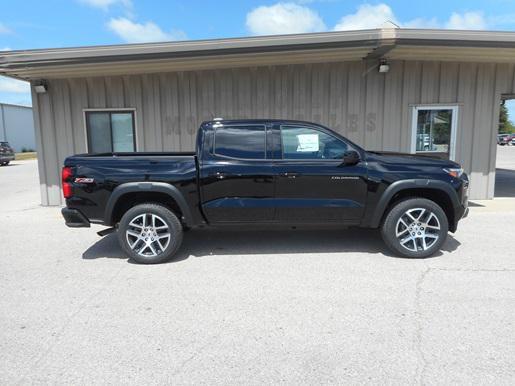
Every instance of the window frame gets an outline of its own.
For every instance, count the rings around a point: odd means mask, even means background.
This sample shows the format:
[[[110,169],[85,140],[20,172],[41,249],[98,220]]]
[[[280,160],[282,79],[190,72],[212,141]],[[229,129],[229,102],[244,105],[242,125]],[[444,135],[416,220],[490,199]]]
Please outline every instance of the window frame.
[[[418,119],[418,110],[452,110],[451,128],[449,148],[449,160],[455,161],[456,157],[456,144],[459,120],[458,119],[460,104],[418,104],[416,105],[412,105],[411,139],[410,149],[410,153],[415,154],[440,154],[443,152],[437,151],[417,151],[416,148],[417,133]]]
[[[358,151],[352,145],[343,139],[333,134],[331,131],[325,130],[321,127],[308,125],[309,124],[300,123],[297,125],[289,123],[279,125],[278,135],[280,144],[280,154],[281,158],[277,159],[280,161],[293,162],[342,162],[342,159],[327,159],[323,158],[303,159],[290,159],[284,158],[284,149],[282,141],[282,128],[285,127],[302,128],[306,128],[321,132],[334,138],[339,141],[343,142],[347,147],[347,151],[352,150]],[[357,152],[360,154],[361,158],[361,152]]]
[[[259,162],[266,161],[271,161],[272,159],[268,157],[268,152],[269,152],[267,139],[269,134],[270,128],[266,123],[257,123],[245,124],[242,123],[238,124],[221,124],[213,125],[213,131],[212,154],[213,156],[228,159],[248,161],[255,161]],[[249,126],[258,127],[262,127],[264,130],[264,158],[247,158],[233,157],[217,153],[216,150],[216,138],[217,130],[222,128],[241,127],[251,127]]]
[[[109,122],[110,126],[111,148],[111,152],[115,154],[113,147],[113,142],[112,125],[111,114],[122,113],[132,113],[133,139],[134,152],[138,152],[138,135],[136,113],[136,108],[87,108],[83,110],[84,131],[85,141],[86,153],[91,154],[96,154],[94,153],[90,153],[90,139],[88,127],[89,120],[88,115],[92,113],[109,113],[110,117]]]

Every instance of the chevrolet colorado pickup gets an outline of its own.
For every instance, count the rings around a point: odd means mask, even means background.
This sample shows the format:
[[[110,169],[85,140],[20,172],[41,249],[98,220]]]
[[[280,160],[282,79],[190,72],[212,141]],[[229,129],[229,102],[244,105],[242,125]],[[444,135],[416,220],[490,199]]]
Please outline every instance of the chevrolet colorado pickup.
[[[141,263],[158,263],[170,259],[179,249],[184,231],[194,227],[230,225],[244,226],[257,224],[268,227],[274,224],[322,226],[331,225],[379,228],[386,245],[397,255],[416,258],[429,256],[439,251],[449,232],[455,232],[459,220],[468,214],[467,201],[468,179],[459,164],[451,161],[406,154],[367,151],[327,128],[313,123],[285,120],[215,120],[201,123],[196,142],[196,152],[172,153],[118,153],[77,155],[66,158],[62,172],[62,187],[67,206],[61,210],[68,227],[89,227],[91,222],[111,227],[98,234],[116,231],[121,247],[130,258]]]

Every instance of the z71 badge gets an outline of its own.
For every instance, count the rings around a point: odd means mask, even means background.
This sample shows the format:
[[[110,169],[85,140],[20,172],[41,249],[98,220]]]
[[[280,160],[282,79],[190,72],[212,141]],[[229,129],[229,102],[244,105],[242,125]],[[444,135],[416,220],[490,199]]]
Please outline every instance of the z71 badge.
[[[94,178],[75,178],[74,182],[77,183],[81,183],[85,184],[92,183],[94,182]]]

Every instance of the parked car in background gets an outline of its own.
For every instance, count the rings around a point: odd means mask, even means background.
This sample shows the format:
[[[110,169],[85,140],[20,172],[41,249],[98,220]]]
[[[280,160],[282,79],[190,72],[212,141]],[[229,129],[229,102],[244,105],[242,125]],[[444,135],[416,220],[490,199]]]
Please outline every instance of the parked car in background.
[[[511,134],[499,134],[497,137],[497,144],[502,146],[507,145],[511,145],[515,139],[515,135]]]
[[[430,151],[435,151],[436,149],[432,136],[429,134],[417,134],[417,140],[418,142],[417,146],[417,150]]]
[[[10,146],[8,142],[0,142],[0,165],[3,166],[8,165],[11,161],[15,159],[15,156],[14,151]]]

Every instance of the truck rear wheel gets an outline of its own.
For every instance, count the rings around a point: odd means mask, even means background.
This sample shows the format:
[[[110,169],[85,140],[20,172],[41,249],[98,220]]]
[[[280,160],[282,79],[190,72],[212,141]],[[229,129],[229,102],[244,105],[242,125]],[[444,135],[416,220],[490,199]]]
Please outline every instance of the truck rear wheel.
[[[166,207],[158,204],[148,203],[135,206],[126,212],[119,223],[118,232],[119,243],[124,251],[130,258],[139,263],[146,264],[153,264],[165,262],[173,257],[181,245],[183,233],[182,225],[176,215]]]
[[[393,206],[387,215],[383,223],[381,231],[382,237],[386,244],[395,254],[403,257],[416,258],[422,258],[431,256],[441,248],[446,239],[448,231],[448,222],[446,214],[439,205],[430,200],[422,198],[412,198],[401,201]]]

